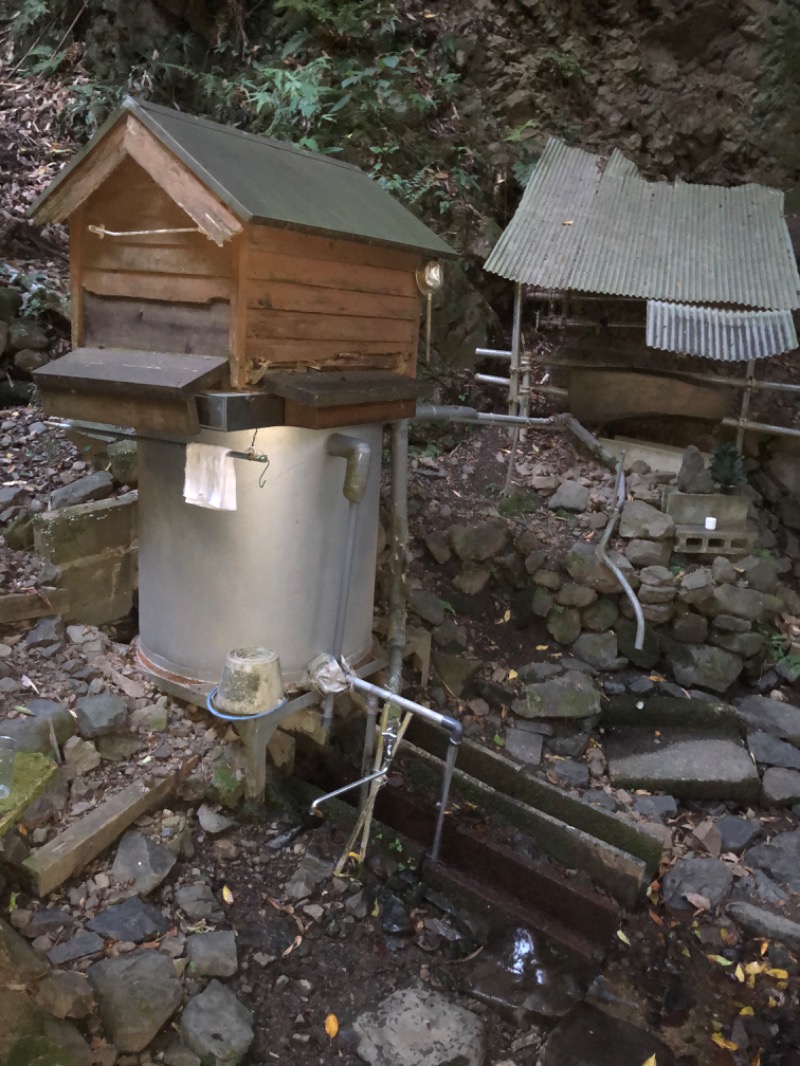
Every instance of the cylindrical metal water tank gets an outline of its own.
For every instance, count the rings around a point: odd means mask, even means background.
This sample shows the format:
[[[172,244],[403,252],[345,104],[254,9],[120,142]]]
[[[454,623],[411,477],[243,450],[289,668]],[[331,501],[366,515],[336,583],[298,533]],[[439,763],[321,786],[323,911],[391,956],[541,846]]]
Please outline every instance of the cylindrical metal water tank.
[[[185,450],[172,443],[141,442],[139,446],[139,611],[141,652],[158,670],[190,680],[217,683],[228,651],[238,646],[261,645],[277,650],[286,683],[298,682],[309,660],[332,645],[349,505],[342,493],[346,461],[326,454],[326,442],[331,432],[285,427],[259,429],[254,450],[267,454],[270,466],[236,459],[237,511],[214,511],[184,503]],[[354,661],[368,655],[371,645],[381,457],[382,426],[368,425],[336,430],[366,440],[373,452],[367,491],[361,500],[343,655]],[[253,431],[226,433],[204,430],[195,440],[245,452],[253,441]]]

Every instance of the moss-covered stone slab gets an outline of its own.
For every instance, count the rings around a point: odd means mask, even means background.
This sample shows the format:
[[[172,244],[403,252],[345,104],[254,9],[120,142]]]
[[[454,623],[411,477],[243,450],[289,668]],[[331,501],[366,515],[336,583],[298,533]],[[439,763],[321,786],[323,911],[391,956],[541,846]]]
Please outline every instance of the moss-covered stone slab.
[[[58,769],[53,759],[37,752],[18,752],[14,762],[13,781],[12,788],[8,796],[0,800],[0,839],[20,820],[23,812],[45,789]]]

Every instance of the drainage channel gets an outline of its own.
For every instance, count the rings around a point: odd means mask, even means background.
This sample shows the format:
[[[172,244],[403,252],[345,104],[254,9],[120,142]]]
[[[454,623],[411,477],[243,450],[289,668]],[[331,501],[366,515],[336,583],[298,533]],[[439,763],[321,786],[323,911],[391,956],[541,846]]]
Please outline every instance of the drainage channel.
[[[375,813],[385,837],[403,836],[405,850],[419,859],[419,875],[431,897],[453,899],[492,922],[512,922],[537,932],[554,948],[582,964],[601,961],[619,925],[621,909],[635,906],[656,870],[662,849],[652,837],[572,798],[526,772],[516,764],[470,741],[463,743],[453,781],[453,808],[445,822],[439,863],[431,863],[425,856],[433,838],[437,814],[435,801],[442,772],[446,739],[424,723],[414,723],[395,763],[401,771],[380,791]],[[343,799],[326,804],[325,817],[346,831],[352,826],[357,810]],[[317,784],[327,790],[341,783],[324,770],[314,783],[295,782],[305,802],[318,795]],[[535,845],[535,859],[505,841],[517,831]]]

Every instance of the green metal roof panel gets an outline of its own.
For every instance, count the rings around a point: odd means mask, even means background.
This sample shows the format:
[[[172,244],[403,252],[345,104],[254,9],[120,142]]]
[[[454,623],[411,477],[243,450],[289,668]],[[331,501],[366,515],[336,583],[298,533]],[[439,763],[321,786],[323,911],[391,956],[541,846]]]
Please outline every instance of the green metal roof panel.
[[[783,193],[754,183],[733,188],[648,181],[617,151],[607,161],[551,138],[530,179],[517,212],[488,259],[486,269],[505,278],[549,290],[587,292],[689,303],[723,304],[769,310],[791,310],[800,306],[800,280],[783,214]]]
[[[411,249],[436,257],[455,257],[456,253],[424,224],[363,171],[336,158],[308,151],[290,144],[250,134],[168,108],[129,98],[78,157],[72,161],[34,207],[35,211],[51,191],[72,170],[125,111],[134,115],[204,183],[242,222],[255,221],[290,228]]]

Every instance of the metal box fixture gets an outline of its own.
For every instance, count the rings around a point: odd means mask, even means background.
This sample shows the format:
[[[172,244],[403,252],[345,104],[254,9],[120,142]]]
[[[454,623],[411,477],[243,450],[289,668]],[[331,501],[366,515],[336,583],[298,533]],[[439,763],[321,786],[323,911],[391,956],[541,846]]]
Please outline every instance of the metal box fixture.
[[[430,260],[454,256],[450,248],[367,175],[342,161],[129,98],[42,195],[31,212],[38,222],[69,221],[73,351],[36,372],[46,413],[105,426],[128,427],[140,441],[140,614],[142,655],[155,671],[206,684],[218,678],[227,650],[238,644],[265,644],[281,654],[286,680],[295,681],[310,658],[330,647],[348,516],[341,461],[325,449],[331,430],[342,427],[371,447],[373,462],[359,516],[344,655],[357,658],[370,650],[382,423],[414,414],[417,391],[415,376],[422,296],[416,278]],[[185,443],[219,444],[239,455],[257,451],[268,463],[237,463],[237,510],[217,513],[186,505],[182,495]]]

